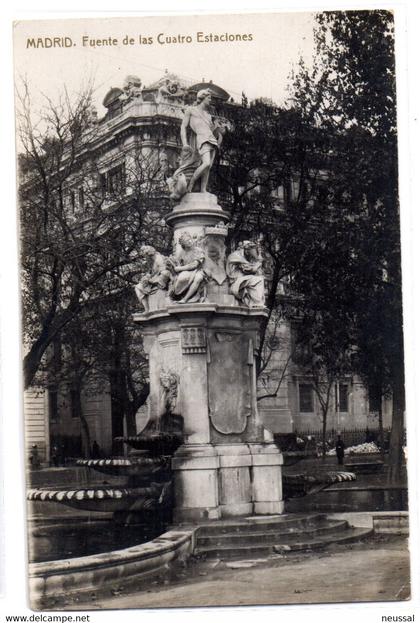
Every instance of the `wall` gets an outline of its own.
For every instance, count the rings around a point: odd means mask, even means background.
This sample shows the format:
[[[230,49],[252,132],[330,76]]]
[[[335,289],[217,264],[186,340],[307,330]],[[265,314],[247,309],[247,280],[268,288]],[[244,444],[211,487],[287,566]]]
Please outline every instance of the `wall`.
[[[290,358],[292,336],[288,323],[284,322],[276,329],[277,344],[269,353],[269,363],[260,376],[258,383],[259,387],[259,398],[258,407],[265,425],[274,433],[287,433],[311,430],[318,430],[322,428],[322,409],[313,391],[313,412],[304,412],[300,410],[299,401],[299,383],[310,383],[310,379],[302,374],[300,369]],[[349,376],[342,379],[342,383],[348,384],[348,409],[344,412],[337,412],[336,407],[336,390],[333,388],[327,419],[327,428],[336,430],[357,428],[362,429],[378,429],[378,415],[369,411],[368,391],[357,376]],[[383,419],[385,428],[391,427],[392,405],[392,400],[383,400]],[[264,395],[276,392],[278,393],[273,397],[261,399]],[[277,387],[282,374],[284,375],[281,385]]]
[[[25,457],[28,461],[33,444],[37,444],[38,452],[41,462],[49,462],[49,429],[48,414],[47,397],[46,392],[42,389],[32,388],[24,392],[25,437]]]
[[[91,391],[82,395],[82,409],[87,421],[90,431],[91,443],[96,440],[103,454],[110,455],[112,447],[111,408],[109,391],[105,388],[95,394]],[[66,388],[62,388],[59,393],[58,406],[58,416],[56,421],[50,423],[50,431],[52,436],[63,436],[75,438],[79,437],[81,433],[81,423],[79,417],[72,417],[71,400],[71,396],[70,391]]]
[[[280,323],[267,341],[267,346],[264,350],[263,357],[263,366],[266,366],[259,376],[258,385],[258,409],[265,426],[273,433],[288,433],[293,431],[293,405],[288,387],[288,381],[290,370],[290,348],[291,342],[289,325],[285,323]]]

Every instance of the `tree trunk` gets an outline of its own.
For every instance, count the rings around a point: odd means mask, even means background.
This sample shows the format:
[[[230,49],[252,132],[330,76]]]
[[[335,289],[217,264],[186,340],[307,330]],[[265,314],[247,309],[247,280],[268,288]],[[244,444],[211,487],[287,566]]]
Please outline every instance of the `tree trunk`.
[[[385,455],[384,442],[383,416],[382,403],[382,397],[381,395],[379,402],[378,418],[379,434],[379,440],[380,448],[381,460],[384,460]]]
[[[326,457],[326,438],[327,424],[327,420],[328,406],[325,410],[322,406],[322,460],[325,461]]]
[[[28,389],[32,383],[39,366],[47,345],[35,343],[29,352],[25,355],[23,363],[23,367],[24,389]]]
[[[265,304],[269,311],[268,317],[264,319],[260,326],[260,337],[258,349],[256,357],[256,373],[258,378],[260,373],[262,362],[262,357],[265,341],[267,330],[275,304],[277,291],[281,273],[280,268],[280,264],[277,262],[274,267],[273,274],[272,272],[271,286]]]
[[[89,426],[87,420],[81,411],[80,415],[81,427],[81,436],[83,453],[85,458],[91,458],[91,442],[90,431]]]
[[[145,383],[140,391],[133,400],[129,399],[127,390],[126,388],[125,395],[125,414],[127,430],[128,435],[137,435],[136,415],[137,411],[144,405],[149,395],[150,391],[150,387],[149,383]]]
[[[77,302],[69,305],[69,307],[53,319],[48,316],[45,321],[38,337],[33,343],[25,357],[23,362],[24,380],[24,389],[26,389],[31,385],[39,367],[46,350],[55,338],[59,335],[61,331],[80,309],[81,305]]]
[[[136,413],[137,411],[132,403],[127,403],[125,409],[126,430],[127,436],[134,436],[137,434],[136,417]]]
[[[404,411],[405,403],[403,374],[399,374],[394,384],[393,397],[393,404],[392,423],[389,454],[388,461],[388,477],[389,481],[394,483],[402,479],[403,457],[404,429]]]
[[[81,397],[82,391],[81,383],[78,383],[75,387],[74,396],[76,413],[77,413],[80,420],[81,426],[81,435],[82,451],[85,458],[91,458],[91,441],[89,425],[85,416],[84,416]]]

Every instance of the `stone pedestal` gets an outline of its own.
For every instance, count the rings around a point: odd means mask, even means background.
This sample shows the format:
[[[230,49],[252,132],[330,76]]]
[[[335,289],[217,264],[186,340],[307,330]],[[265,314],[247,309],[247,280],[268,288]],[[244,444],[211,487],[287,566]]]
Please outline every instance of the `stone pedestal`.
[[[220,514],[218,498],[219,494],[218,475],[218,457],[212,444],[188,444],[180,447],[172,461],[172,468],[174,472],[175,484],[175,498],[176,504],[174,514],[174,521],[195,521],[205,519],[220,519]]]
[[[281,466],[283,463],[283,458],[278,449],[274,444],[267,443],[265,444],[250,444],[250,450],[252,457],[252,471],[253,479],[252,483],[254,507],[253,510],[254,514],[275,514],[283,512],[284,504],[282,500],[282,483]]]
[[[282,456],[272,441],[272,436],[264,427],[257,410],[255,356],[259,343],[259,328],[267,313],[264,307],[246,307],[231,294],[225,270],[225,243],[227,215],[218,205],[215,197],[207,193],[192,193],[185,196],[166,219],[173,228],[175,245],[184,231],[194,236],[205,252],[204,268],[208,279],[205,302],[175,304],[168,295],[151,306],[149,312],[135,314],[134,320],[141,326],[145,349],[149,356],[150,378],[149,417],[157,421],[162,411],[162,373],[171,373],[179,382],[173,413],[182,417],[185,443],[177,451],[172,461],[175,484],[175,521],[190,521],[257,514],[277,514],[283,511],[281,479]]]
[[[282,457],[277,448],[269,444],[249,444],[239,443],[214,446],[210,444],[186,444],[179,449],[172,462],[175,480],[175,494],[176,504],[174,521],[191,521],[223,518],[256,514],[278,514],[283,512],[281,473]]]

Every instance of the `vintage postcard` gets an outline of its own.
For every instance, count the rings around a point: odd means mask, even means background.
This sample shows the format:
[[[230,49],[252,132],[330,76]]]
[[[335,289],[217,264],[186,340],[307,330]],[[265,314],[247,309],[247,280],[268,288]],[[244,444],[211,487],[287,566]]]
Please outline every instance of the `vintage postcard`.
[[[410,597],[409,532],[406,456],[406,427],[398,174],[394,14],[390,10],[369,10],[16,21],[14,35],[25,434],[30,605],[34,609],[82,610],[407,601]]]

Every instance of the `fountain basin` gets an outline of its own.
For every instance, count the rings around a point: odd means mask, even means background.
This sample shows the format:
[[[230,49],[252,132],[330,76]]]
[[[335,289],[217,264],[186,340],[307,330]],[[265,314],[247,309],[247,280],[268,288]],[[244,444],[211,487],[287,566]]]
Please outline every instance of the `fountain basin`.
[[[81,459],[77,460],[76,465],[83,467],[87,467],[108,475],[124,476],[150,477],[161,472],[163,470],[169,469],[170,465],[168,461],[165,457],[154,457],[140,456],[136,457],[111,459]]]
[[[408,502],[407,487],[401,486],[394,486],[371,487],[364,485],[348,487],[344,483],[336,485],[307,497],[292,498],[286,501],[286,512],[294,513],[317,512],[335,513],[354,512],[399,512],[408,510]]]
[[[128,510],[147,510],[158,504],[165,505],[165,501],[170,497],[171,483],[152,483],[147,487],[111,487],[99,486],[87,488],[70,490],[54,489],[30,489],[27,494],[27,499],[31,501],[54,502],[63,504],[77,509],[104,512],[112,512]]]
[[[32,609],[41,609],[53,605],[55,598],[64,596],[71,593],[76,593],[98,591],[98,587],[103,588],[116,581],[125,582],[130,579],[148,579],[162,572],[174,560],[187,558],[193,551],[193,543],[194,529],[168,531],[160,536],[144,544],[100,554],[40,563],[33,563],[29,565],[29,577],[31,604]]]
[[[143,450],[148,452],[150,458],[172,456],[183,442],[183,435],[169,432],[160,432],[143,434],[144,432],[139,435],[124,437],[119,437],[115,438],[115,441],[121,441],[127,444],[135,450]]]
[[[89,520],[79,516],[73,517],[67,517],[53,523],[40,519],[34,519],[29,521],[29,563],[40,563],[87,556],[139,545],[152,540],[162,534],[167,529],[166,525],[159,523],[158,518],[153,523],[144,521],[134,525],[124,525],[115,523],[111,517]]]

